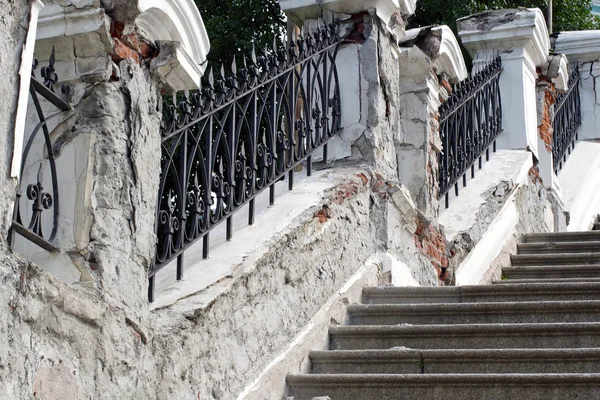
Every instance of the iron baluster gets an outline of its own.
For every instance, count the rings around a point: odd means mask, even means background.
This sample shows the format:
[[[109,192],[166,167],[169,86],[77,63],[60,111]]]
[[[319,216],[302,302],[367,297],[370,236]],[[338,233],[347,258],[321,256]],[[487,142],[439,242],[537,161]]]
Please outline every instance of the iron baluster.
[[[254,224],[255,197],[264,190],[269,189],[269,203],[273,204],[275,197],[275,184],[287,176],[289,187],[293,186],[293,171],[299,163],[309,160],[314,150],[325,143],[340,130],[339,81],[335,62],[338,49],[344,39],[340,37],[338,24],[332,24],[305,35],[286,49],[278,46],[275,40],[272,49],[266,49],[258,55],[254,49],[249,60],[244,57],[243,67],[238,69],[234,59],[229,76],[221,66],[220,77],[216,80],[211,70],[204,79],[200,91],[184,95],[179,102],[168,103],[163,107],[162,140],[162,169],[156,229],[159,244],[155,262],[149,273],[149,299],[153,299],[154,276],[158,271],[176,259],[181,260],[186,249],[198,240],[203,240],[203,258],[209,257],[209,235],[213,228],[226,220],[226,236],[229,240],[233,234],[232,214],[245,205],[249,207],[248,224]],[[180,225],[178,231],[159,222],[163,220]],[[179,264],[178,279],[183,275],[183,263]]]
[[[579,87],[580,83],[580,71],[578,65],[569,76],[568,84],[568,88],[566,92],[557,96],[555,110],[554,122],[553,145],[552,151],[553,155],[554,169],[557,174],[560,171],[574,147],[578,137],[578,129],[581,124],[581,106],[580,91]]]
[[[495,141],[501,130],[501,101],[498,81],[501,71],[501,59],[498,57],[473,77],[454,86],[451,95],[439,108],[440,134],[443,148],[439,158],[439,187],[438,198],[445,197],[445,207],[449,207],[449,191],[454,187],[455,196],[459,196],[459,182],[462,177],[462,184],[466,187],[467,181],[466,173],[470,169],[472,179],[475,173],[475,162],[482,169],[483,155],[489,160],[491,146],[495,152]]]

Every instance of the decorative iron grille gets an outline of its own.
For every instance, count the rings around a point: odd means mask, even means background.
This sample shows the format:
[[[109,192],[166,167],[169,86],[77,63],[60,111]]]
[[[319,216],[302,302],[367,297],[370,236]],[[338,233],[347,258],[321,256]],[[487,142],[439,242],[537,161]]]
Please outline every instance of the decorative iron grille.
[[[11,246],[14,240],[14,234],[19,234],[47,251],[54,251],[58,249],[52,244],[57,234],[59,213],[59,193],[57,171],[53,145],[51,140],[48,122],[55,117],[60,115],[65,111],[71,110],[71,106],[61,99],[54,91],[54,86],[58,80],[58,76],[55,71],[55,51],[53,47],[50,57],[48,66],[41,68],[41,81],[36,78],[35,73],[39,62],[34,58],[30,88],[30,96],[36,111],[39,121],[28,138],[23,150],[19,183],[13,215],[13,220],[9,233],[8,241]],[[37,182],[26,185],[26,197],[32,203],[29,223],[24,226],[23,221],[25,214],[21,208],[22,191],[25,168],[29,166],[28,162],[41,131],[43,138],[43,157],[40,161],[37,176]],[[43,212],[52,209],[52,226],[49,236],[45,235],[43,231]],[[40,97],[46,100],[58,109],[59,111],[49,116],[45,116]],[[46,191],[43,172],[45,165],[49,165],[51,190]],[[64,93],[69,87],[61,86]]]
[[[162,133],[162,170],[156,219],[156,231],[158,240],[155,264],[149,274],[149,300],[153,302],[155,273],[177,258],[177,280],[183,279],[183,252],[199,239],[203,239],[203,257],[207,259],[209,250],[209,231],[226,220],[226,239],[232,239],[232,215],[244,205],[249,204],[248,224],[254,224],[255,198],[262,190],[270,189],[270,205],[275,201],[275,183],[287,177],[291,191],[294,181],[294,167],[307,160],[307,174],[311,175],[312,163],[311,154],[323,145],[323,159],[327,158],[326,144],[340,129],[340,93],[336,59],[339,47],[342,42],[339,22],[321,28],[304,36],[287,48],[278,46],[275,41],[272,49],[266,49],[258,54],[253,50],[250,62],[244,58],[242,68],[238,69],[234,58],[230,74],[226,76],[223,66],[220,76],[215,79],[211,69],[203,86],[198,92],[185,94],[164,105]]]
[[[443,149],[439,157],[439,198],[445,195],[445,208],[449,207],[449,192],[453,186],[457,197],[459,192],[459,181],[462,176],[463,186],[467,184],[467,171],[471,168],[471,179],[475,173],[475,162],[482,169],[482,158],[484,153],[488,161],[490,156],[490,147],[496,152],[496,139],[502,129],[502,112],[499,80],[502,69],[500,56],[473,77],[454,86],[451,96],[439,107],[440,133]]]
[[[582,122],[581,111],[581,104],[579,84],[580,80],[580,73],[578,65],[569,77],[568,84],[568,90],[564,93],[557,96],[553,126],[554,126],[553,139],[553,165],[556,173],[562,169],[563,164],[567,159],[573,149],[578,138],[578,129]]]

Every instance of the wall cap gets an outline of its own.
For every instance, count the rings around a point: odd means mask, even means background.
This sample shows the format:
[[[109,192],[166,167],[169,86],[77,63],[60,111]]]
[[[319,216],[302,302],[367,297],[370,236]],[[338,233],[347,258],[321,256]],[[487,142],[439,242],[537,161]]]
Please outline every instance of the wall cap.
[[[404,23],[398,24],[402,17],[411,15],[415,12],[416,6],[416,0],[280,0],[279,4],[288,17],[293,20],[295,24],[301,27],[306,20],[321,18],[324,10],[332,11],[338,13],[352,14],[367,10],[375,10],[378,16],[392,32],[400,35],[404,28]]]
[[[555,51],[566,55],[571,62],[591,62],[600,60],[600,30],[588,30],[584,31],[572,31],[562,32],[554,35],[552,40],[554,49]]]
[[[499,52],[512,52],[515,48],[520,46],[525,48],[536,66],[540,65],[546,61],[550,48],[550,39],[543,13],[538,8],[519,8],[484,12],[462,18],[457,21],[459,34],[463,44],[472,53],[484,50]]]

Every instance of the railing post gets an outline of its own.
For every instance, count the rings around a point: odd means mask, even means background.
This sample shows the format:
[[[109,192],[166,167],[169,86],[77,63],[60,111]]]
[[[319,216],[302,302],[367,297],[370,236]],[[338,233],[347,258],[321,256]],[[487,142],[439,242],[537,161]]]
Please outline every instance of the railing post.
[[[593,140],[600,139],[600,130],[598,127],[598,117],[600,114],[600,30],[588,30],[590,31],[567,32],[563,32],[555,34],[553,39],[555,51],[566,55],[569,61],[570,66],[570,70],[579,68],[581,75],[581,100],[582,124],[579,130],[579,140]]]
[[[536,103],[536,83],[537,77],[536,68],[545,63],[549,53],[550,43],[544,15],[539,9],[512,9],[508,10],[487,11],[457,20],[458,30],[463,44],[473,56],[473,72],[477,72],[481,67],[499,55],[504,69],[500,79],[503,113],[506,117],[503,124],[503,132],[498,139],[498,149],[529,149],[537,159],[539,155]]]

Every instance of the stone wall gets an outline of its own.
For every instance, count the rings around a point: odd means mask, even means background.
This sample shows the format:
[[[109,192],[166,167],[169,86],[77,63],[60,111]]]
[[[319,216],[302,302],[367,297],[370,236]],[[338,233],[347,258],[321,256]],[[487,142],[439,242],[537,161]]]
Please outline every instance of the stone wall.
[[[414,242],[412,227],[418,225],[413,213],[403,212],[399,186],[382,180],[376,173],[347,172],[347,181],[330,191],[322,205],[302,215],[289,232],[273,240],[267,253],[256,262],[254,269],[238,277],[230,289],[204,308],[197,308],[194,296],[183,299],[172,307],[150,312],[145,301],[145,281],[136,277],[141,267],[132,269],[141,261],[124,258],[120,249],[106,237],[107,233],[124,235],[123,246],[130,246],[127,233],[109,231],[104,223],[93,229],[102,241],[95,245],[97,257],[104,263],[101,271],[103,286],[100,290],[79,285],[67,286],[34,266],[23,262],[3,251],[0,271],[4,289],[0,297],[0,303],[7,307],[0,324],[1,356],[0,390],[16,399],[30,398],[34,391],[39,399],[87,398],[102,399],[118,398],[126,392],[131,399],[233,399],[248,384],[254,380],[272,359],[288,345],[320,308],[373,254],[387,252],[410,264],[414,281],[424,285],[437,285],[436,271],[428,259],[420,256]],[[116,211],[96,210],[118,227],[126,217]],[[116,250],[112,256],[107,255],[109,242]],[[116,266],[121,271],[117,279]]]

